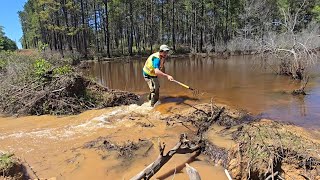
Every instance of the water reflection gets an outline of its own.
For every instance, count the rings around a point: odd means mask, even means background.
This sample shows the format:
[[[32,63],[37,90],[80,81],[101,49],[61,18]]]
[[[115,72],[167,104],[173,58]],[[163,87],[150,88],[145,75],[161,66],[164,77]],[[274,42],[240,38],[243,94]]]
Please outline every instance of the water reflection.
[[[300,87],[300,83],[286,77],[275,75],[274,70],[266,61],[256,56],[238,56],[227,59],[216,59],[197,57],[192,57],[169,59],[166,63],[166,72],[172,75],[175,79],[201,91],[204,92],[197,102],[209,102],[212,97],[217,102],[226,104],[233,107],[245,109],[255,114],[263,114],[263,116],[296,123],[300,125],[307,126],[320,127],[320,122],[316,119],[320,119],[320,98],[319,73],[316,73],[310,81],[308,88],[309,95],[302,97],[295,97],[285,92],[289,92]],[[102,62],[90,63],[90,68],[86,73],[97,79],[97,81],[106,86],[114,89],[118,89],[135,92],[139,94],[147,94],[148,88],[142,76],[142,68],[146,59],[139,59],[127,62]],[[191,92],[175,83],[167,81],[166,78],[160,78],[160,93],[162,101],[167,102],[171,100],[175,101],[179,97],[187,96],[189,98],[193,98]],[[172,96],[177,98],[167,98]]]

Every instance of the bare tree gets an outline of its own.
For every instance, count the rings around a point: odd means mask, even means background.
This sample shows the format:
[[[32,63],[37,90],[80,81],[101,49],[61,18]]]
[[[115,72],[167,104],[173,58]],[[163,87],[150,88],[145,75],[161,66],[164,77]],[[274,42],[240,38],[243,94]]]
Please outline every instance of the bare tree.
[[[318,34],[319,28],[319,24],[312,24],[309,28],[302,32],[298,33],[286,33],[278,34],[270,33],[266,39],[264,49],[264,51],[271,52],[272,58],[277,61],[274,61],[278,67],[278,73],[280,74],[292,76],[295,79],[304,80],[308,75],[310,69],[313,65],[317,63],[318,59],[317,52],[314,50],[319,46],[320,38]]]
[[[278,67],[278,73],[281,74],[291,76],[295,79],[301,80],[305,80],[308,76],[309,70],[319,59],[316,53],[315,49],[320,46],[319,28],[319,24],[311,23],[308,28],[300,32],[296,30],[297,26],[305,18],[300,14],[306,5],[306,0],[304,0],[297,9],[293,11],[289,8],[281,8],[282,16],[283,17],[282,21],[276,22],[276,26],[285,27],[285,31],[279,34],[273,33],[269,33],[265,39],[263,46],[263,50],[270,53],[275,61],[274,62]]]

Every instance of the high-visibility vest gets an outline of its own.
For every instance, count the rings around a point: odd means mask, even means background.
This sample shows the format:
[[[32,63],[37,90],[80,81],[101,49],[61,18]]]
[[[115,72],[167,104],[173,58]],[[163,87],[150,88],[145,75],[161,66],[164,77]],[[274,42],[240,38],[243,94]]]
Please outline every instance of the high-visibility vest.
[[[160,53],[158,52],[155,53],[149,56],[143,68],[143,71],[150,76],[158,76],[155,73],[155,68],[153,66],[153,58],[155,57],[160,59]]]

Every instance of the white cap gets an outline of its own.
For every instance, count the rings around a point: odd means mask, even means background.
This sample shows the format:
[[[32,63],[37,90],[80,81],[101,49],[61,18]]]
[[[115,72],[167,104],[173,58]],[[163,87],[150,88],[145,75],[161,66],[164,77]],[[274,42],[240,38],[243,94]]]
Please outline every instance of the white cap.
[[[160,51],[169,51],[170,50],[168,46],[166,45],[161,45],[160,47]]]

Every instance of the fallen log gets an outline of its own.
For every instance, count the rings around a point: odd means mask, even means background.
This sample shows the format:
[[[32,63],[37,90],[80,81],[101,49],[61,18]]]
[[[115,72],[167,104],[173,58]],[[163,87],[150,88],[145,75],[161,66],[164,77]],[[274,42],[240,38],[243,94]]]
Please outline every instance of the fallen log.
[[[159,149],[160,153],[157,159],[149,165],[143,170],[135,176],[130,179],[131,180],[149,179],[160,170],[162,166],[168,162],[173,156],[175,154],[183,154],[192,153],[196,151],[201,151],[202,148],[204,144],[200,142],[195,145],[190,142],[187,138],[185,134],[181,134],[179,142],[170,150],[164,156],[165,143],[160,144],[162,143],[159,142]]]

